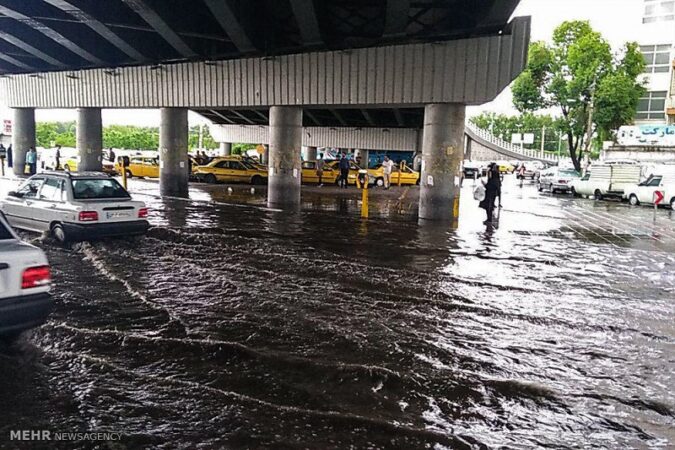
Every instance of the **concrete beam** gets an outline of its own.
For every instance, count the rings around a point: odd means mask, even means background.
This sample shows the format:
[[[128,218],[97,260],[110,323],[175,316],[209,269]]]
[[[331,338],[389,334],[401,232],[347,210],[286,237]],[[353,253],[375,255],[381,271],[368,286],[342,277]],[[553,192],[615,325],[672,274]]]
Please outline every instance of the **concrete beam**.
[[[149,60],[146,57],[114,33],[104,24],[69,1],[63,0],[42,0],[53,6],[71,15],[90,28],[128,56],[137,62],[144,62]]]
[[[186,58],[195,58],[197,55],[173,29],[143,0],[121,0],[135,12],[145,21],[165,40],[182,56]]]
[[[34,47],[26,43],[22,40],[10,34],[0,30],[0,39],[1,39],[9,43],[31,55],[54,66],[59,67],[65,66],[65,63],[64,63]],[[31,68],[27,68],[27,70],[36,71],[36,69]]]
[[[314,0],[291,0],[291,8],[298,24],[302,38],[305,44],[311,46],[322,45],[322,40],[320,30],[314,6]]]
[[[8,7],[4,6],[0,6],[0,14],[7,16],[41,33],[58,44],[64,47],[84,59],[96,65],[105,65],[105,62],[100,59],[53,29],[34,19]]]
[[[256,50],[256,49],[244,28],[239,22],[226,0],[204,0],[209,9],[222,28],[240,52],[245,53],[250,53]]]

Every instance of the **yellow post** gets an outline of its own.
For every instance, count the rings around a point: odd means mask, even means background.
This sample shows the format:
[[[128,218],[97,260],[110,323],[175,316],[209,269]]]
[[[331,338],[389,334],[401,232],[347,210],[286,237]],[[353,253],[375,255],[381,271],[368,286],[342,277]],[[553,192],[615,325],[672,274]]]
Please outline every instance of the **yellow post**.
[[[127,178],[126,169],[122,163],[121,165],[123,186],[125,189],[126,191],[127,187]]]
[[[368,182],[366,181],[362,190],[362,200],[361,217],[364,218],[368,218]]]

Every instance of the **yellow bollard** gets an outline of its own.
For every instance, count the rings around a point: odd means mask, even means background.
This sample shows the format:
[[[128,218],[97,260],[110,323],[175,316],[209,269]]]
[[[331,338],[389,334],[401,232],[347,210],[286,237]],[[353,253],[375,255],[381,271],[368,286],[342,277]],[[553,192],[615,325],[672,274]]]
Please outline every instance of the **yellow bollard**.
[[[122,164],[122,176],[123,186],[126,191],[127,189],[127,176],[126,169]]]
[[[369,210],[368,201],[368,183],[365,183],[365,187],[362,190],[362,200],[361,217],[364,218],[368,218],[368,208]]]

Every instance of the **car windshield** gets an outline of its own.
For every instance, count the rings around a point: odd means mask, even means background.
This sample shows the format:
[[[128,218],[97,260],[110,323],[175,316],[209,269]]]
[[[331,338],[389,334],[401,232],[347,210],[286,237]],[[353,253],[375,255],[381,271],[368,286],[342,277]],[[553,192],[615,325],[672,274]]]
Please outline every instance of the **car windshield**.
[[[559,173],[560,176],[577,177],[579,176],[577,172],[573,170],[561,170]]]
[[[131,197],[126,190],[114,179],[72,179],[73,197],[76,199],[103,199],[122,198],[127,199]]]

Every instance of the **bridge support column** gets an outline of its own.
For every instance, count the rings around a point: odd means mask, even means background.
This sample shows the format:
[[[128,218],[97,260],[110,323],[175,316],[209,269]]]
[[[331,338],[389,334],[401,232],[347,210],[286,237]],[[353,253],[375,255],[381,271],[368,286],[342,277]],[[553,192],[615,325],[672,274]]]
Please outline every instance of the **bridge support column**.
[[[188,121],[186,108],[161,108],[160,131],[159,141],[160,151],[160,195],[167,196],[188,197],[188,180],[189,174],[188,151]]]
[[[317,158],[317,147],[308,146],[310,147],[306,147],[305,158],[305,160],[309,161],[316,160]]]
[[[263,153],[261,156],[261,163],[265,165],[268,165],[269,163],[269,145],[263,145],[264,149]]]
[[[231,154],[232,148],[232,143],[226,142],[221,142],[220,144],[219,151],[219,155],[222,156],[228,156]]]
[[[458,216],[461,174],[461,166],[464,150],[465,104],[429,104],[425,106],[422,152],[422,167],[419,206],[419,219],[434,220],[452,220]]]
[[[35,128],[35,112],[34,108],[15,108],[14,112],[12,142],[13,172],[16,175],[25,175],[25,160],[28,149],[35,146],[36,141]]]
[[[76,145],[80,159],[77,168],[78,172],[91,171],[102,171],[102,120],[100,108],[77,108],[76,138]]]
[[[359,151],[359,155],[361,159],[361,168],[366,169],[368,168],[369,160],[369,150],[360,149]]]
[[[268,204],[285,208],[293,209],[299,206],[301,195],[301,158],[302,136],[302,109],[297,107],[286,107],[272,106],[270,110],[270,122],[269,135],[270,139],[269,156]]]

